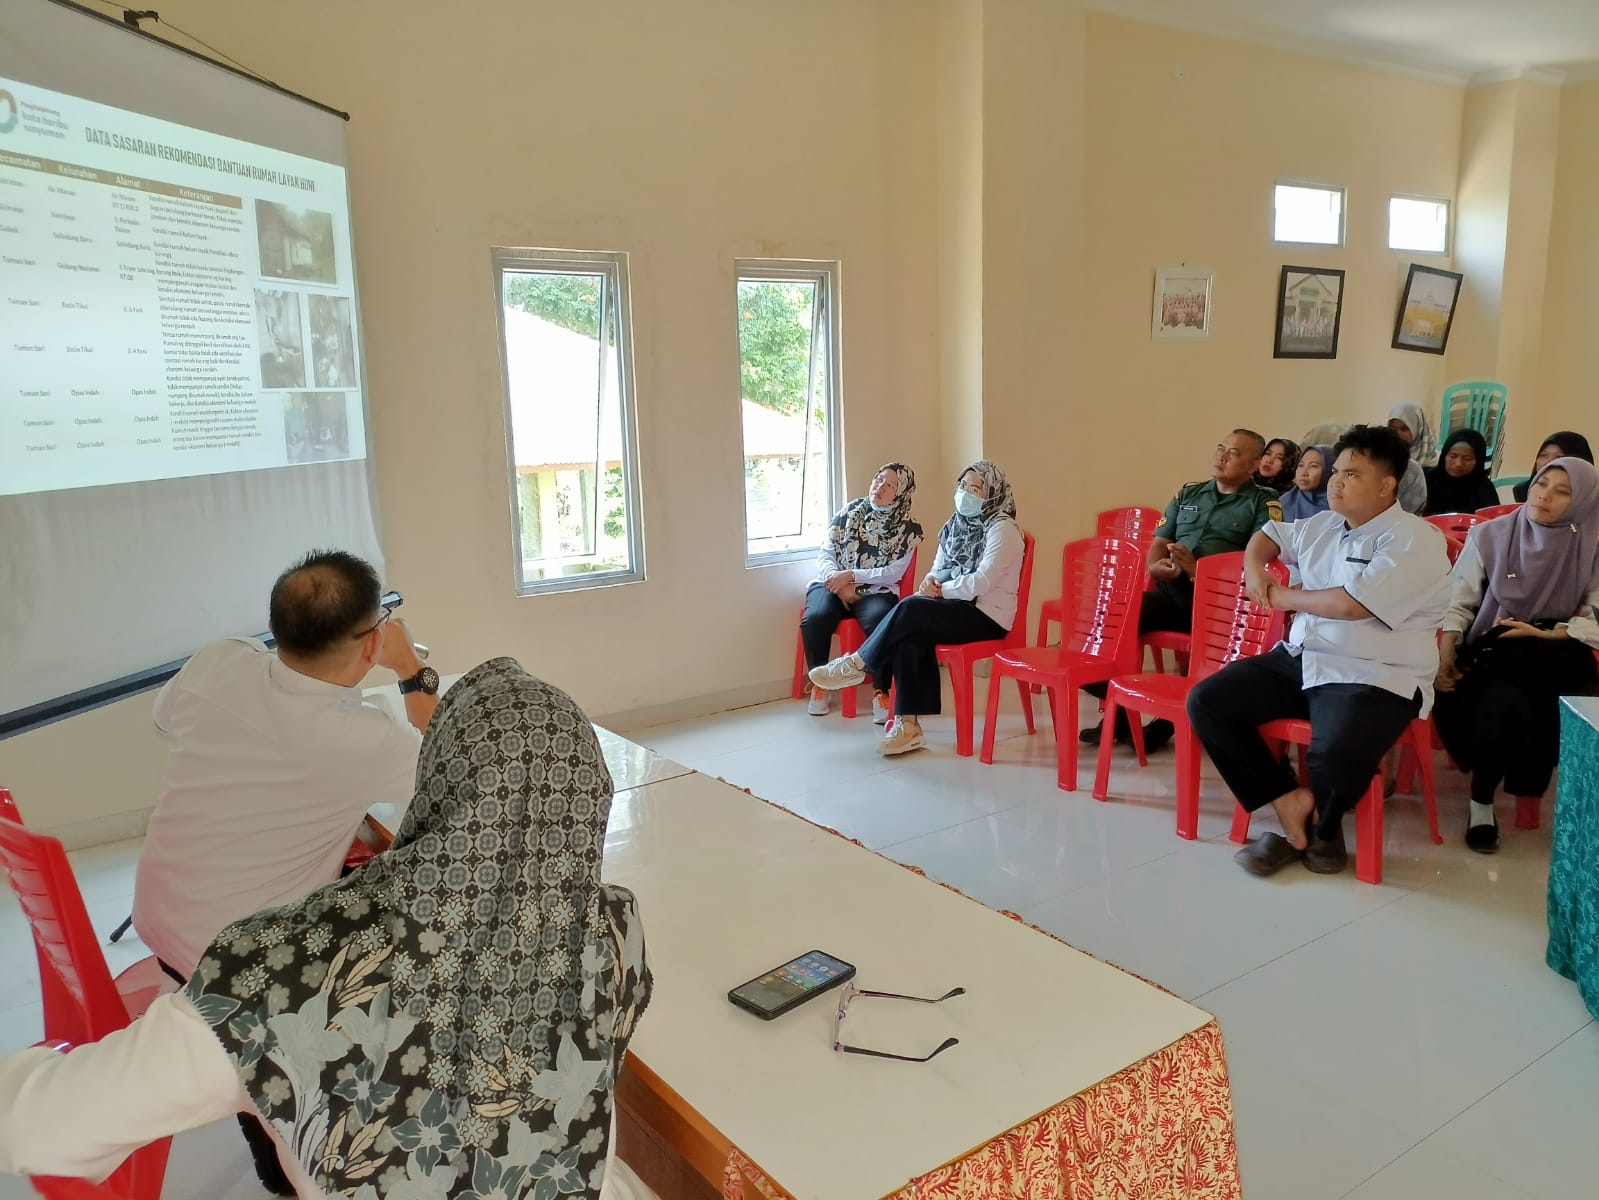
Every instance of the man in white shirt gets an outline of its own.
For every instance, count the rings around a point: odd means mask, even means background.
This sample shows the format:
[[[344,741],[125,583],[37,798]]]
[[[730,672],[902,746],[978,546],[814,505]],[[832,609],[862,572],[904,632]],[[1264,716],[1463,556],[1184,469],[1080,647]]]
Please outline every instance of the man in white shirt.
[[[413,793],[421,736],[437,706],[438,675],[420,662],[404,622],[381,607],[382,585],[370,564],[345,552],[320,550],[280,575],[271,593],[269,625],[277,644],[276,654],[248,637],[224,640],[200,650],[160,692],[155,705],[155,726],[169,741],[168,761],[137,869],[133,919],[140,936],[170,974],[186,980],[216,933],[235,920],[300,898],[339,877],[344,859],[370,805],[380,801],[407,804]],[[408,725],[363,699],[360,685],[374,665],[388,668],[400,675]],[[291,1194],[267,1135],[253,1119],[240,1117],[264,1185],[280,1194]]]
[[[1330,510],[1292,523],[1268,522],[1246,546],[1245,581],[1253,600],[1266,607],[1297,613],[1288,639],[1263,656],[1237,661],[1194,687],[1187,704],[1188,719],[1225,781],[1246,811],[1274,805],[1285,834],[1267,833],[1235,856],[1239,864],[1256,875],[1269,875],[1298,860],[1317,873],[1336,873],[1348,865],[1341,820],[1368,789],[1382,757],[1416,717],[1430,710],[1438,659],[1435,636],[1449,604],[1449,561],[1440,532],[1396,504],[1398,486],[1409,457],[1403,442],[1387,427],[1354,426],[1338,441],[1328,495]],[[1266,721],[1309,718],[1314,733],[1307,760],[1310,787],[1299,787],[1290,768],[1269,750],[1257,731]],[[1301,587],[1289,588],[1273,582],[1265,567],[1278,559],[1298,569]]]

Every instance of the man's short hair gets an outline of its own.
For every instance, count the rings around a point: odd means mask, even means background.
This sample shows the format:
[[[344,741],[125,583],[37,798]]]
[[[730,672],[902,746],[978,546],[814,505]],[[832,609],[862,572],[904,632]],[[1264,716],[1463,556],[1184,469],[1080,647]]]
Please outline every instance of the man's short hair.
[[[1410,459],[1410,450],[1397,433],[1386,425],[1377,426],[1358,424],[1349,428],[1335,444],[1333,452],[1334,461],[1346,449],[1362,453],[1384,473],[1398,480],[1406,473]]]
[[[1248,437],[1255,443],[1254,457],[1263,457],[1267,446],[1267,440],[1259,433],[1249,428],[1237,428],[1232,431],[1232,435]]]
[[[382,596],[381,581],[371,565],[357,556],[339,550],[314,550],[279,576],[271,592],[269,616],[271,630],[280,649],[298,657],[315,658],[371,625],[377,616]]]

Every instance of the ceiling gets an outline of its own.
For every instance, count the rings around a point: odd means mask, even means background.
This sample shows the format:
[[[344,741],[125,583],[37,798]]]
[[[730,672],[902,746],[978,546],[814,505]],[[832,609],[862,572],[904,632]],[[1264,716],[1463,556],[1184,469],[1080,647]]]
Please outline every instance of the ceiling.
[[[1485,76],[1498,77],[1531,70],[1556,71],[1568,79],[1599,77],[1599,0],[1089,0],[1090,7],[1221,35],[1288,43],[1314,43],[1335,54],[1433,71],[1463,79]]]

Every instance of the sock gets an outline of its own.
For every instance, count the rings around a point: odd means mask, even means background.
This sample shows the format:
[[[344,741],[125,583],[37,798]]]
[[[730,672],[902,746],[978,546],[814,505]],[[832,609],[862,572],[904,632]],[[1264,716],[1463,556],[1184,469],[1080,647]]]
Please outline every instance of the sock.
[[[919,720],[917,716],[913,715],[905,715],[894,718],[896,725],[903,724],[914,730],[919,730]]]
[[[1480,803],[1476,801],[1471,801],[1470,806],[1471,811],[1469,825],[1473,827],[1481,825],[1486,825],[1490,826],[1494,824],[1494,806],[1490,803]]]

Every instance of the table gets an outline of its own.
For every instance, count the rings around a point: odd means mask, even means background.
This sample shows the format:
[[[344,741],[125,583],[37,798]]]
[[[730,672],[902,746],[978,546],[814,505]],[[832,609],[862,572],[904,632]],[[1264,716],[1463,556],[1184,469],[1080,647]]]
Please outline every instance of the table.
[[[1569,697],[1561,700],[1561,736],[1557,798],[1553,831],[1547,906],[1549,937],[1546,960],[1550,968],[1575,981],[1590,1012],[1599,1018],[1599,697]]]
[[[725,783],[692,772],[620,793],[613,807],[604,860],[605,879],[631,887],[637,896],[656,985],[617,1091],[621,1112],[672,1127],[689,1165],[729,1199],[790,1196],[794,1200],[877,1200],[882,1197],[1161,1196],[1222,1200],[1240,1195],[1224,1054],[1214,1018],[1174,996]],[[968,994],[933,1007],[863,997],[849,1011],[853,1044],[920,1055],[953,1033],[962,1043],[924,1065],[832,1053],[833,1003],[819,998],[768,1024],[735,1008],[724,997],[728,989],[812,948],[855,962],[861,987],[933,996],[960,985]]]

